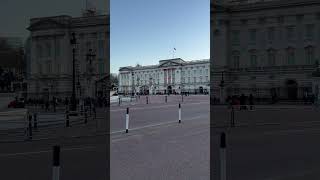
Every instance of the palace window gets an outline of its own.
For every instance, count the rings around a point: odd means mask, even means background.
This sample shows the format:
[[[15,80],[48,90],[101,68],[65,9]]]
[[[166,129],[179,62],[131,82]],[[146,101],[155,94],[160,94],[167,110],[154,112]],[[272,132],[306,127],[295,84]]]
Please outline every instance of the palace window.
[[[39,58],[43,57],[43,51],[41,45],[38,44],[36,50],[37,48],[37,57]]]
[[[295,53],[293,48],[288,48],[287,51],[287,64],[290,65],[294,65],[295,63]]]
[[[235,45],[239,45],[240,43],[240,31],[238,30],[234,30],[236,31],[232,31],[232,43]]]
[[[51,47],[50,43],[46,43],[46,57],[51,57]]]
[[[268,51],[268,65],[270,66],[274,66],[275,64],[275,58],[276,58],[275,54],[275,50],[271,49],[269,50]]]
[[[306,27],[305,35],[306,39],[312,40],[314,37],[314,28],[315,28],[314,24],[307,24]]]
[[[314,60],[314,48],[311,46],[309,46],[305,48],[305,52],[306,62],[308,65],[311,65],[315,63]]]
[[[60,56],[60,40],[58,39],[56,39],[55,44],[55,56],[58,57]]]
[[[268,30],[268,39],[269,41],[273,41],[275,38],[275,28],[273,27],[269,27]]]
[[[255,29],[250,29],[249,31],[249,35],[250,39],[249,42],[255,44],[256,40],[256,36],[257,32],[256,34],[257,30]]]
[[[240,55],[239,51],[234,51],[232,54],[233,58],[232,56],[232,67],[236,69],[239,69],[240,65]]]
[[[251,67],[256,67],[257,65],[257,55],[253,54],[252,54],[250,58],[250,63]]]
[[[288,26],[287,29],[287,40],[290,41],[295,39],[295,26]]]

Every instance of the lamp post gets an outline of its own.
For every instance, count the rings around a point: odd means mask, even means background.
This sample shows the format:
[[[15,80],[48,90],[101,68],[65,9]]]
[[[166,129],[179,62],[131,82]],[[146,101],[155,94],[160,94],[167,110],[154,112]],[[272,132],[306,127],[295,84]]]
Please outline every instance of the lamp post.
[[[224,103],[224,97],[222,96],[224,96],[223,92],[225,84],[224,86],[224,71],[222,71],[220,85],[219,83],[220,89],[220,102],[223,103]]]
[[[92,64],[93,58],[97,55],[93,54],[93,50],[91,49],[89,49],[89,52],[85,55],[87,56],[87,60],[89,63],[89,67],[88,72],[89,72],[88,76],[90,77],[88,77],[90,81],[90,83],[88,87],[88,88],[92,87],[91,84],[91,80],[93,73],[93,69]]]
[[[131,76],[132,74],[132,95],[133,97],[135,93],[134,90],[134,73],[133,70]]]
[[[72,76],[72,88],[71,105],[71,110],[74,111],[76,110],[76,91],[75,93],[76,89],[75,76],[75,58],[76,42],[77,44],[75,34],[73,31],[72,35],[72,39],[71,37],[70,43],[73,47],[72,52],[73,69]]]

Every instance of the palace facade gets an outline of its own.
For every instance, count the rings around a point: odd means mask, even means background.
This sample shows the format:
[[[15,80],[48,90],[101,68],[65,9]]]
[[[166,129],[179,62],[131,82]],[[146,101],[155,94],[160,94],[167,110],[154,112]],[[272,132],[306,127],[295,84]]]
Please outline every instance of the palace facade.
[[[73,50],[74,48],[76,94],[77,97],[95,97],[99,93],[98,84],[103,78],[107,77],[109,70],[109,19],[109,15],[100,15],[93,11],[87,10],[82,17],[71,17],[66,15],[51,17],[34,18],[30,20],[30,25],[27,29],[30,31],[29,44],[30,54],[28,84],[28,95],[31,99],[32,97],[43,98],[50,98],[53,96],[64,98],[71,97],[73,85]],[[73,39],[73,33],[76,40],[76,44],[71,44],[71,39]]]
[[[212,87],[212,94],[217,97],[220,97],[223,102],[228,95],[252,94],[256,97],[265,98],[277,97],[278,99],[291,100],[301,99],[314,93],[313,89],[314,85],[312,74],[317,67],[316,63],[320,57],[320,1],[314,0],[228,0],[224,1],[211,1],[211,55],[212,69],[211,73]]]
[[[138,94],[136,93],[145,94],[172,94],[188,92],[190,93],[205,94],[210,92],[210,84],[209,86],[210,78],[210,60],[205,60],[185,61],[179,57],[174,59],[160,60],[159,64],[155,65],[145,66],[138,65],[134,66],[121,67],[119,70],[119,76],[118,74],[119,81],[118,92],[121,94]]]

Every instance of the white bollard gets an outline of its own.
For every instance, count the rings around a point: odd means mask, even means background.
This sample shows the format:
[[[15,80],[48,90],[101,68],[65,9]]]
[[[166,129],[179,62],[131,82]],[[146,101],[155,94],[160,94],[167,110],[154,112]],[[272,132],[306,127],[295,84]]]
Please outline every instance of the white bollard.
[[[221,176],[220,180],[226,180],[226,136],[224,132],[222,134],[221,132],[220,147],[220,171],[221,169],[220,174],[220,178]]]
[[[181,123],[181,104],[179,102],[179,123]]]
[[[129,107],[127,107],[126,120],[126,133],[128,133],[129,123]]]
[[[53,149],[53,175],[52,173],[53,180],[59,180],[60,178],[60,146],[54,146]]]

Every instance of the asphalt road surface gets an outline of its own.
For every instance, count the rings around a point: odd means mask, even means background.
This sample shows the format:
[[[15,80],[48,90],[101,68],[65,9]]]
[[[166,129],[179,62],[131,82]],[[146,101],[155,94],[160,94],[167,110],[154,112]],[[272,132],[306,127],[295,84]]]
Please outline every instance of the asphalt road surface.
[[[320,146],[318,142],[320,135],[320,124],[318,120],[320,112],[308,106],[261,106],[252,111],[235,111],[235,127],[230,127],[230,110],[221,106],[215,106],[209,115],[209,102],[199,97],[182,103],[182,123],[178,123],[178,106],[176,102],[129,105],[130,109],[130,118],[129,133],[124,133],[126,106],[116,106],[111,108],[111,134],[110,138],[111,142],[110,153],[111,179],[132,180],[209,180],[210,176],[219,180],[220,162],[219,144],[220,132],[226,132],[227,138],[227,180],[279,180],[320,179]],[[99,180],[106,179],[108,162],[107,157],[108,149],[106,145],[106,136],[73,139],[71,140],[66,139],[16,143],[0,143],[0,159],[1,179],[25,179],[29,180],[46,179],[51,179],[52,173],[52,146],[59,143],[62,147],[61,156],[61,179],[95,179]],[[210,156],[213,161],[213,171],[210,172]],[[216,124],[210,128],[209,116]],[[210,139],[212,143],[210,148]]]

